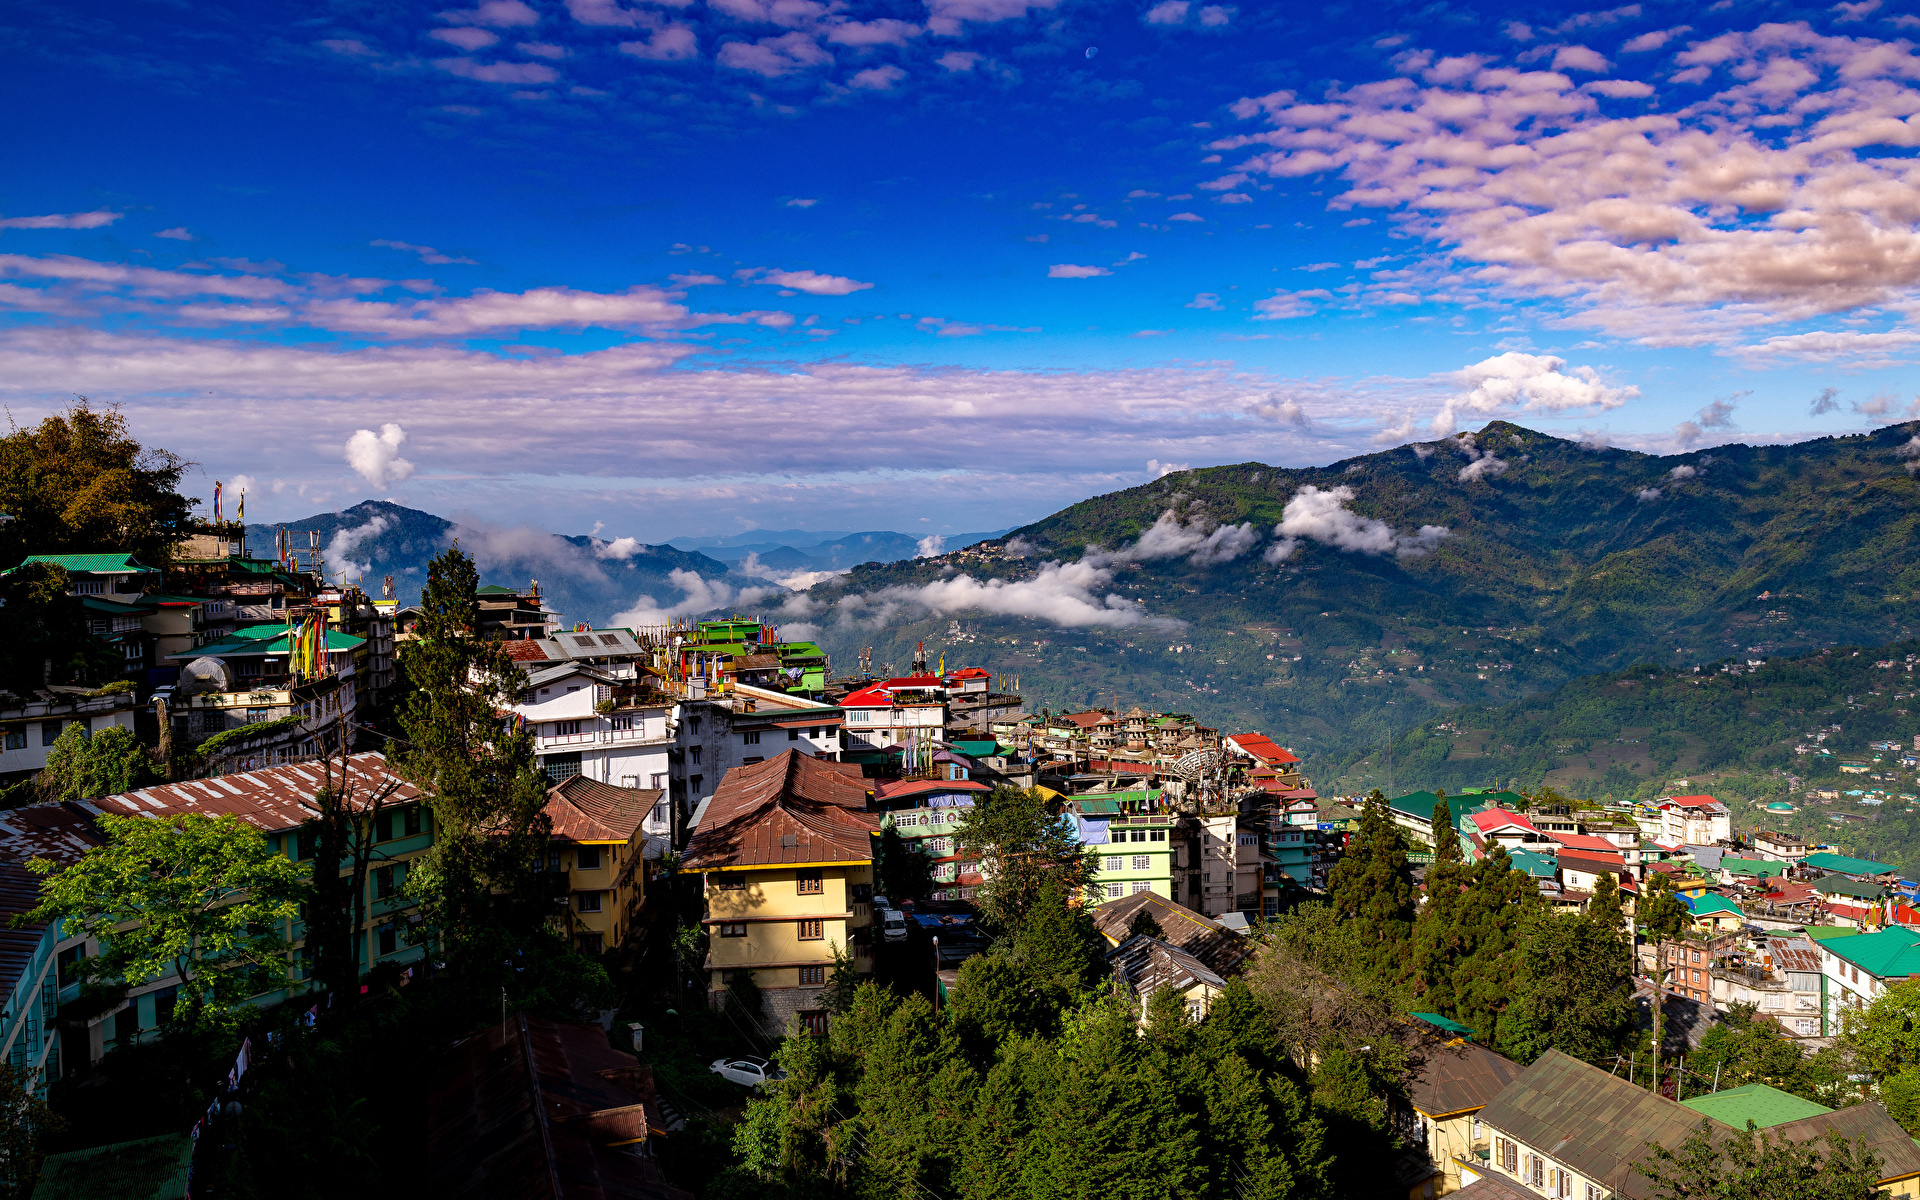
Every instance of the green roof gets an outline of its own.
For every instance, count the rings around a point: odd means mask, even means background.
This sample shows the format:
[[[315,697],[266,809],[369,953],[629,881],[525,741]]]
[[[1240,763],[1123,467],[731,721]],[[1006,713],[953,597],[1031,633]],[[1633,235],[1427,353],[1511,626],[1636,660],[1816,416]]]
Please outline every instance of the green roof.
[[[1684,1100],[1682,1104],[1705,1116],[1737,1129],[1743,1129],[1750,1119],[1757,1128],[1763,1129],[1831,1111],[1826,1107],[1764,1084],[1755,1083]]]
[[[1508,853],[1514,870],[1520,870],[1536,878],[1554,878],[1557,873],[1557,862],[1553,856],[1516,848],[1509,848]]]
[[[81,597],[83,610],[123,616],[134,615],[156,608],[153,596],[141,596],[129,602],[111,601],[89,595]]]
[[[151,1138],[52,1155],[45,1159],[39,1182],[31,1194],[37,1200],[85,1200],[136,1197],[169,1200],[186,1196],[194,1144],[186,1133],[170,1133]]]
[[[289,654],[288,632],[284,627],[268,626],[253,626],[248,629],[266,629],[272,631],[270,636],[246,636],[247,631],[243,630],[220,640],[194,649],[166,656],[170,659],[185,660],[207,657],[241,657]],[[365,639],[330,629],[327,633],[327,650],[332,651],[351,650],[363,644]]]
[[[1885,895],[1885,890],[1878,885],[1856,881],[1841,875],[1827,875],[1813,884],[1815,891],[1824,894],[1838,894],[1860,899],[1879,899]]]
[[[955,740],[950,744],[962,754],[972,757],[984,757],[994,755],[997,751],[998,743],[993,740]]]
[[[1817,869],[1848,875],[1864,874],[1873,875],[1891,873],[1897,870],[1895,866],[1827,852],[1815,852],[1807,855],[1805,860],[1806,864]]]
[[[1439,794],[1429,791],[1419,791],[1388,800],[1389,807],[1423,822],[1430,822],[1434,806],[1440,799]],[[1467,813],[1480,810],[1485,804],[1486,797],[1464,794],[1447,797],[1452,824],[1457,833],[1463,816]]]
[[[520,590],[499,585],[488,585],[476,588],[475,595],[520,595]]]
[[[1861,932],[1856,926],[1804,926],[1807,936],[1817,941],[1825,941],[1856,936]]]
[[[1409,1015],[1445,1032],[1468,1038],[1474,1037],[1474,1031],[1469,1027],[1438,1014],[1416,1012]]]
[[[1920,934],[1910,929],[1896,927],[1831,942],[1827,947],[1834,954],[1879,978],[1902,978],[1920,972]]]
[[[1118,799],[1083,797],[1073,799],[1070,804],[1080,812],[1087,815],[1102,814],[1116,814],[1120,811]]]
[[[148,573],[160,573],[156,569],[139,564],[127,552],[115,553],[55,554],[40,554],[27,556],[19,566],[37,563],[47,563],[59,566],[70,572],[85,573],[118,573],[125,572]]]
[[[1744,916],[1743,910],[1726,899],[1708,892],[1697,897],[1681,897],[1682,902],[1688,906],[1696,918],[1711,916],[1721,913]]]
[[[1733,874],[1766,877],[1785,873],[1787,864],[1768,860],[1753,860],[1730,857],[1721,857],[1720,869]]]

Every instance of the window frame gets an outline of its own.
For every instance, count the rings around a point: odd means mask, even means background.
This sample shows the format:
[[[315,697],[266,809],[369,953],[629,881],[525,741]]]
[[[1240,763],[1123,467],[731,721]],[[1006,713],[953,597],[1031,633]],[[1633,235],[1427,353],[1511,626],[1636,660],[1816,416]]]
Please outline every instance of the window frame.
[[[602,890],[584,890],[575,893],[576,901],[576,911],[585,914],[599,914],[605,911],[604,900],[606,893]]]
[[[824,895],[824,870],[801,870],[796,872],[796,893],[802,895]]]
[[[824,920],[819,918],[804,918],[796,921],[796,940],[805,941],[824,940]]]
[[[747,922],[723,922],[718,925],[718,936],[724,938],[743,938],[747,936]]]

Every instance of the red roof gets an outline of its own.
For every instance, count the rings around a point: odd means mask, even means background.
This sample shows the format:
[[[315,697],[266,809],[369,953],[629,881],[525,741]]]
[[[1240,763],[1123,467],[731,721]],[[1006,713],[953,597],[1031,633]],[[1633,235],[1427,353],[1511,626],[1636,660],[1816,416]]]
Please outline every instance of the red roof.
[[[687,847],[683,865],[691,870],[872,860],[870,834],[878,830],[877,819],[866,811],[870,790],[858,764],[830,762],[787,750],[761,763],[730,769],[711,799]]]
[[[977,678],[985,678],[990,677],[990,673],[983,669],[975,667],[971,668],[964,668],[951,673],[951,677],[956,679]]]
[[[1514,826],[1530,832],[1540,832],[1524,816],[1502,809],[1494,809],[1468,815],[1468,819],[1484,834],[1492,830],[1505,826]]]
[[[944,686],[940,677],[933,675],[917,675],[905,677],[892,678],[885,681],[883,686],[891,689],[914,688],[936,688]]]
[[[514,639],[502,642],[502,651],[508,659],[515,661],[546,661],[548,656],[538,639]]]
[[[1057,719],[1070,723],[1083,729],[1093,728],[1103,722],[1113,723],[1113,719],[1110,714],[1094,711],[1072,714],[1063,714]]]
[[[841,703],[841,707],[889,707],[893,703],[884,685],[876,683],[848,694]]]
[[[1590,851],[1606,854],[1618,854],[1619,848],[1615,843],[1601,837],[1572,833],[1549,833],[1548,836],[1555,842],[1568,849]]]
[[[889,802],[903,798],[942,792],[986,792],[991,790],[984,782],[968,779],[955,780],[902,780],[879,784],[875,791],[878,799]]]
[[[1711,795],[1695,795],[1667,797],[1660,801],[1660,808],[1672,805],[1688,808],[1724,807]]]
[[[1623,856],[1619,853],[1604,853],[1567,850],[1556,855],[1559,864],[1564,868],[1570,866],[1580,870],[1595,871],[1608,869],[1623,870],[1625,865]]]
[[[1226,740],[1246,753],[1269,764],[1298,763],[1299,759],[1289,751],[1273,742],[1263,734],[1256,733],[1229,735]]]

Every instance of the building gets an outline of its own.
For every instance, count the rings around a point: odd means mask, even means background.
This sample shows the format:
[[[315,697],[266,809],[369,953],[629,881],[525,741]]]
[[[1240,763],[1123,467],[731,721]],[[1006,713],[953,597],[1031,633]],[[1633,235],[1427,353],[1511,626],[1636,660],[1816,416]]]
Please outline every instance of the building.
[[[1176,882],[1176,900],[1212,918],[1234,910],[1258,915],[1263,909],[1265,863],[1260,849],[1261,831],[1256,827],[1243,829],[1238,811],[1184,815],[1175,827],[1175,853],[1173,866]]]
[[[646,875],[644,822],[663,801],[664,790],[613,786],[586,776],[572,775],[551,787],[545,812],[553,825],[544,866],[557,898],[564,897],[565,909],[558,922],[564,935],[582,951],[595,954],[624,945],[639,916],[645,900]]]
[[[88,1064],[87,1055],[65,1055],[58,1008],[79,994],[77,939],[66,937],[58,924],[12,924],[38,906],[41,880],[22,865],[32,858],[47,858],[68,866],[103,841],[91,820],[68,805],[33,805],[0,813],[0,916],[6,919],[0,926],[0,1058],[15,1068],[37,1073],[36,1088]]]
[[[1178,815],[1155,810],[1156,794],[1142,791],[1103,796],[1091,795],[1065,800],[1064,819],[1072,824],[1077,841],[1097,855],[1097,868],[1093,883],[1102,899],[1112,900],[1150,889],[1170,900],[1174,899],[1173,863]]]
[[[1461,1187],[1461,1161],[1478,1161],[1490,1148],[1490,1137],[1478,1114],[1523,1071],[1518,1064],[1474,1042],[1458,1038],[1444,1040],[1429,1036],[1416,1036],[1413,1055],[1418,1065],[1403,1080],[1404,1102],[1397,1097],[1392,1103],[1392,1118],[1404,1144],[1425,1150],[1426,1174],[1412,1190],[1423,1198],[1447,1195]]]
[[[1252,946],[1246,937],[1149,889],[1096,905],[1090,913],[1097,929],[1110,946],[1117,947],[1133,936],[1132,926],[1143,912],[1151,916],[1160,929],[1160,940],[1196,958],[1216,975],[1230,979],[1252,954]]]
[[[893,828],[910,848],[931,860],[931,877],[936,886],[933,900],[968,899],[981,881],[978,864],[962,857],[955,836],[967,812],[990,790],[986,784],[968,778],[940,779],[908,779],[874,783],[874,805],[881,813],[881,828]]]
[[[1910,929],[1895,927],[1858,935],[1818,939],[1820,967],[1825,983],[1825,1015],[1829,1031],[1840,1028],[1841,1012],[1846,1009],[1864,1009],[1890,988],[1907,981],[1910,975],[1920,974],[1920,941]]]
[[[425,1139],[428,1194],[443,1200],[585,1200],[693,1200],[692,1194],[667,1184],[652,1149],[671,1124],[659,1103],[650,1067],[609,1046],[605,1030],[519,1014],[497,1026],[459,1041],[437,1066],[429,1086]]]
[[[1471,845],[1474,859],[1483,858],[1489,846],[1497,844],[1511,851],[1522,848],[1546,850],[1557,845],[1549,834],[1535,826],[1526,816],[1499,807],[1469,814],[1461,825]]]
[[[560,626],[560,615],[545,607],[536,579],[524,590],[492,585],[477,587],[474,596],[478,612],[476,633],[482,637],[498,637],[504,640],[544,638]]]
[[[1652,1183],[1632,1170],[1650,1142],[1676,1150],[1699,1124],[1701,1115],[1554,1049],[1548,1051],[1511,1081],[1478,1114],[1488,1140],[1488,1158],[1455,1157],[1463,1185],[1493,1174],[1538,1196],[1599,1200],[1650,1195]]]
[[[1703,794],[1662,798],[1654,803],[1661,816],[1661,830],[1665,840],[1696,845],[1708,845],[1731,840],[1732,834],[1730,810],[1712,796]]]
[[[1753,1004],[1762,1016],[1771,1018],[1790,1036],[1801,1038],[1827,1035],[1823,1022],[1821,954],[1811,938],[1757,935],[1738,952],[1719,955],[1709,974],[1712,1003],[1722,1011],[1734,1004]]]
[[[670,767],[672,698],[650,686],[656,676],[615,674],[602,667],[563,662],[529,671],[525,693],[512,707],[534,737],[538,761],[551,783],[577,775],[622,788],[666,791]],[[515,646],[538,646],[536,641],[519,641]],[[659,821],[657,831],[665,832],[665,821]]]
[[[1763,1084],[1750,1084],[1680,1101],[1683,1106],[1733,1129],[1743,1129],[1750,1123],[1758,1129],[1771,1131],[1771,1136],[1793,1142],[1824,1142],[1831,1131],[1846,1141],[1862,1141],[1880,1162],[1879,1195],[1911,1198],[1920,1193],[1920,1150],[1878,1101],[1833,1110]]]
[[[873,792],[857,765],[828,762],[789,749],[765,761],[731,769],[705,807],[688,843],[679,869],[702,877],[710,951],[707,959],[709,1004],[722,1007],[729,983],[751,982],[764,998],[766,1028],[777,1033],[796,1017],[807,1029],[824,1030],[827,1020],[821,997],[837,955],[850,955],[857,970],[871,971],[869,934],[873,880],[873,839],[880,825],[871,807]]]
[[[669,753],[669,793],[690,826],[717,781],[736,767],[754,765],[790,750],[813,758],[836,760],[843,758],[843,716],[840,708],[798,694],[731,682],[722,690],[692,688],[683,682],[678,685],[679,700],[673,714],[675,742]]]
[[[188,668],[171,690],[158,693],[167,703],[172,736],[177,746],[195,746],[220,733],[295,717],[298,723],[271,728],[233,748],[245,766],[306,760],[320,756],[337,747],[339,728],[355,729],[361,702],[359,664],[366,656],[367,639],[324,628],[313,669],[301,669],[294,656],[305,630],[286,624],[258,624],[241,626],[223,640],[169,656],[175,666]]]
[[[1229,735],[1222,739],[1221,746],[1224,753],[1246,759],[1255,766],[1257,775],[1261,768],[1272,773],[1270,779],[1274,788],[1290,790],[1305,786],[1300,773],[1300,761],[1292,752],[1259,733]]]
[[[90,734],[117,724],[135,733],[137,696],[133,691],[99,692],[91,688],[50,685],[29,698],[6,697],[0,705],[0,782],[15,782],[43,770],[51,750],[61,733],[70,725],[79,724]]]
[[[415,787],[391,773],[381,753],[352,754],[345,762],[344,775],[362,831],[373,841],[363,900],[365,916],[355,938],[362,972],[383,964],[404,965],[421,961],[425,953],[415,901],[405,895],[404,884],[410,860],[425,852],[433,842],[433,815]],[[298,862],[312,860],[312,797],[326,782],[321,763],[281,765],[208,779],[166,784],[68,805],[45,805],[14,812],[11,821],[58,820],[68,811],[161,818],[192,813],[215,818],[228,813],[263,832],[271,849]],[[170,973],[135,987],[110,1010],[87,1021],[85,1045],[68,1046],[69,1056],[85,1052],[85,1061],[97,1061],[112,1044],[151,1037],[172,1005],[178,983]],[[63,981],[65,963],[98,954],[97,945],[75,940],[60,944]],[[305,924],[296,917],[281,932],[299,960],[305,941]],[[288,989],[258,998],[264,1003],[305,992],[311,983],[297,968]],[[62,984],[62,1002],[78,996],[78,984]],[[382,796],[382,812],[372,818],[370,797]],[[343,774],[337,759],[332,768],[336,788]]]
[[[1107,952],[1106,958],[1114,980],[1134,995],[1143,1025],[1147,1014],[1147,1002],[1153,993],[1164,986],[1181,999],[1188,1022],[1197,1022],[1205,1017],[1213,1000],[1226,986],[1226,980],[1194,956],[1164,941],[1139,933]]]
[[[1764,830],[1754,832],[1751,839],[1757,852],[1768,860],[1791,864],[1803,861],[1809,850],[1808,841],[1796,834]]]
[[[877,682],[847,694],[841,702],[847,730],[847,752],[877,759],[890,754],[903,755],[903,761],[917,762],[919,755],[929,754],[948,738],[945,682],[933,675],[916,675]]]
[[[1813,871],[1840,875],[1863,882],[1877,880],[1898,875],[1898,868],[1890,864],[1880,863],[1825,851],[1812,851],[1803,857],[1802,866]]]

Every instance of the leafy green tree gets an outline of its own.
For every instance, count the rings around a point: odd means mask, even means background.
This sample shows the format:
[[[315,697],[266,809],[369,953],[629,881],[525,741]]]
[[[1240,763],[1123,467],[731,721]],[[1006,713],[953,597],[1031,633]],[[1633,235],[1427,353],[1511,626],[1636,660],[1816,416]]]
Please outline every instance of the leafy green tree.
[[[1556,915],[1538,911],[1523,924],[1518,939],[1520,966],[1513,999],[1499,1021],[1498,1043],[1502,1052],[1526,1065],[1552,1047],[1587,1062],[1599,1062],[1628,1048],[1636,1020],[1631,997],[1631,957],[1625,938],[1619,931],[1598,924],[1583,914]]]
[[[881,834],[878,863],[882,892],[897,905],[904,900],[925,901],[932,891],[932,861],[917,845],[902,837],[889,820]]]
[[[1394,1195],[1391,1181],[1381,1179],[1377,1164],[1390,1160],[1395,1150],[1388,1100],[1392,1084],[1369,1058],[1369,1052],[1356,1048],[1335,1050],[1324,1057],[1311,1076],[1311,1108],[1327,1130],[1327,1144],[1332,1156],[1332,1179],[1336,1196]]]
[[[1817,1102],[1839,1081],[1845,1070],[1838,1061],[1841,1056],[1829,1050],[1809,1055],[1771,1019],[1758,1017],[1754,1004],[1734,1004],[1701,1037],[1698,1047],[1690,1053],[1687,1064],[1689,1071],[1700,1076],[1717,1078],[1722,1089],[1760,1082]]]
[[[1610,928],[1621,926],[1623,918],[1624,897],[1616,877],[1611,871],[1603,871],[1597,876],[1594,888],[1585,907],[1586,914],[1597,923]]]
[[[976,901],[989,921],[1009,930],[1017,929],[1048,887],[1091,899],[1091,881],[1097,872],[1095,852],[1078,844],[1068,823],[1053,811],[1045,795],[1037,789],[998,787],[973,807],[965,809],[955,841],[962,853],[979,858],[985,878]]]
[[[159,780],[149,753],[128,728],[112,724],[90,735],[82,724],[69,724],[59,735],[48,756],[47,765],[36,781],[42,800],[52,802],[91,799],[133,791]]]
[[[1864,1009],[1843,1009],[1842,1040],[1876,1076],[1886,1077],[1920,1065],[1920,982],[1907,981],[1889,988]]]
[[[51,1110],[39,1093],[39,1072],[23,1067],[0,1063],[0,1200],[27,1200],[35,1192],[48,1139],[61,1131],[65,1122]]]
[[[396,772],[429,798],[435,820],[435,841],[429,852],[411,861],[406,885],[452,955],[461,957],[489,931],[530,930],[546,920],[533,868],[550,835],[545,778],[535,760],[533,733],[500,715],[523,694],[527,678],[498,642],[477,638],[476,572],[472,561],[456,544],[430,562],[415,639],[402,644],[399,662],[409,688],[397,714],[403,737],[388,750]]]
[[[189,463],[168,451],[146,447],[129,435],[125,417],[115,405],[96,407],[83,397],[65,411],[0,438],[0,510],[14,518],[0,528],[0,566],[13,565],[29,554],[125,551],[149,567],[164,565],[173,544],[182,537],[191,518],[190,502],[176,491]]]
[[[193,814],[148,819],[104,814],[98,819],[109,840],[68,867],[37,857],[27,866],[44,877],[41,904],[25,919],[37,922],[66,921],[68,933],[96,939],[101,953],[85,962],[87,981],[102,987],[135,986],[173,973],[180,990],[174,1019],[187,1027],[230,1024],[249,999],[286,983],[289,952],[280,932],[297,914],[308,887],[298,864],[271,849],[260,831],[228,814],[215,819]]]
[[[1070,904],[1064,891],[1057,885],[1044,886],[1017,935],[1016,949],[1031,971],[1070,991],[1090,984],[1102,973],[1105,944],[1085,906]]]
[[[1436,863],[1456,863],[1462,860],[1458,837],[1454,828],[1451,808],[1444,793],[1440,793],[1431,813],[1431,836]]]
[[[1880,1096],[1890,1115],[1912,1136],[1920,1131],[1920,1067],[1909,1067],[1880,1081]]]
[[[897,1005],[866,1046],[861,1076],[853,1091],[860,1111],[859,1132],[862,1149],[856,1194],[889,1199],[906,1194],[949,1194],[960,1157],[962,1132],[977,1075],[958,1050],[951,1027],[937,1020],[926,997],[916,992]]]
[[[1366,799],[1361,822],[1346,851],[1330,873],[1328,884],[1335,912],[1342,921],[1351,922],[1368,958],[1364,968],[1379,972],[1393,971],[1393,962],[1409,939],[1415,913],[1414,890],[1403,837],[1388,815],[1384,795],[1376,788]]]
[[[1720,1133],[1705,1119],[1677,1150],[1655,1145],[1633,1168],[1650,1182],[1649,1200],[1868,1200],[1878,1194],[1879,1162],[1863,1139],[1850,1143],[1831,1130],[1824,1142],[1797,1143],[1750,1128]]]

